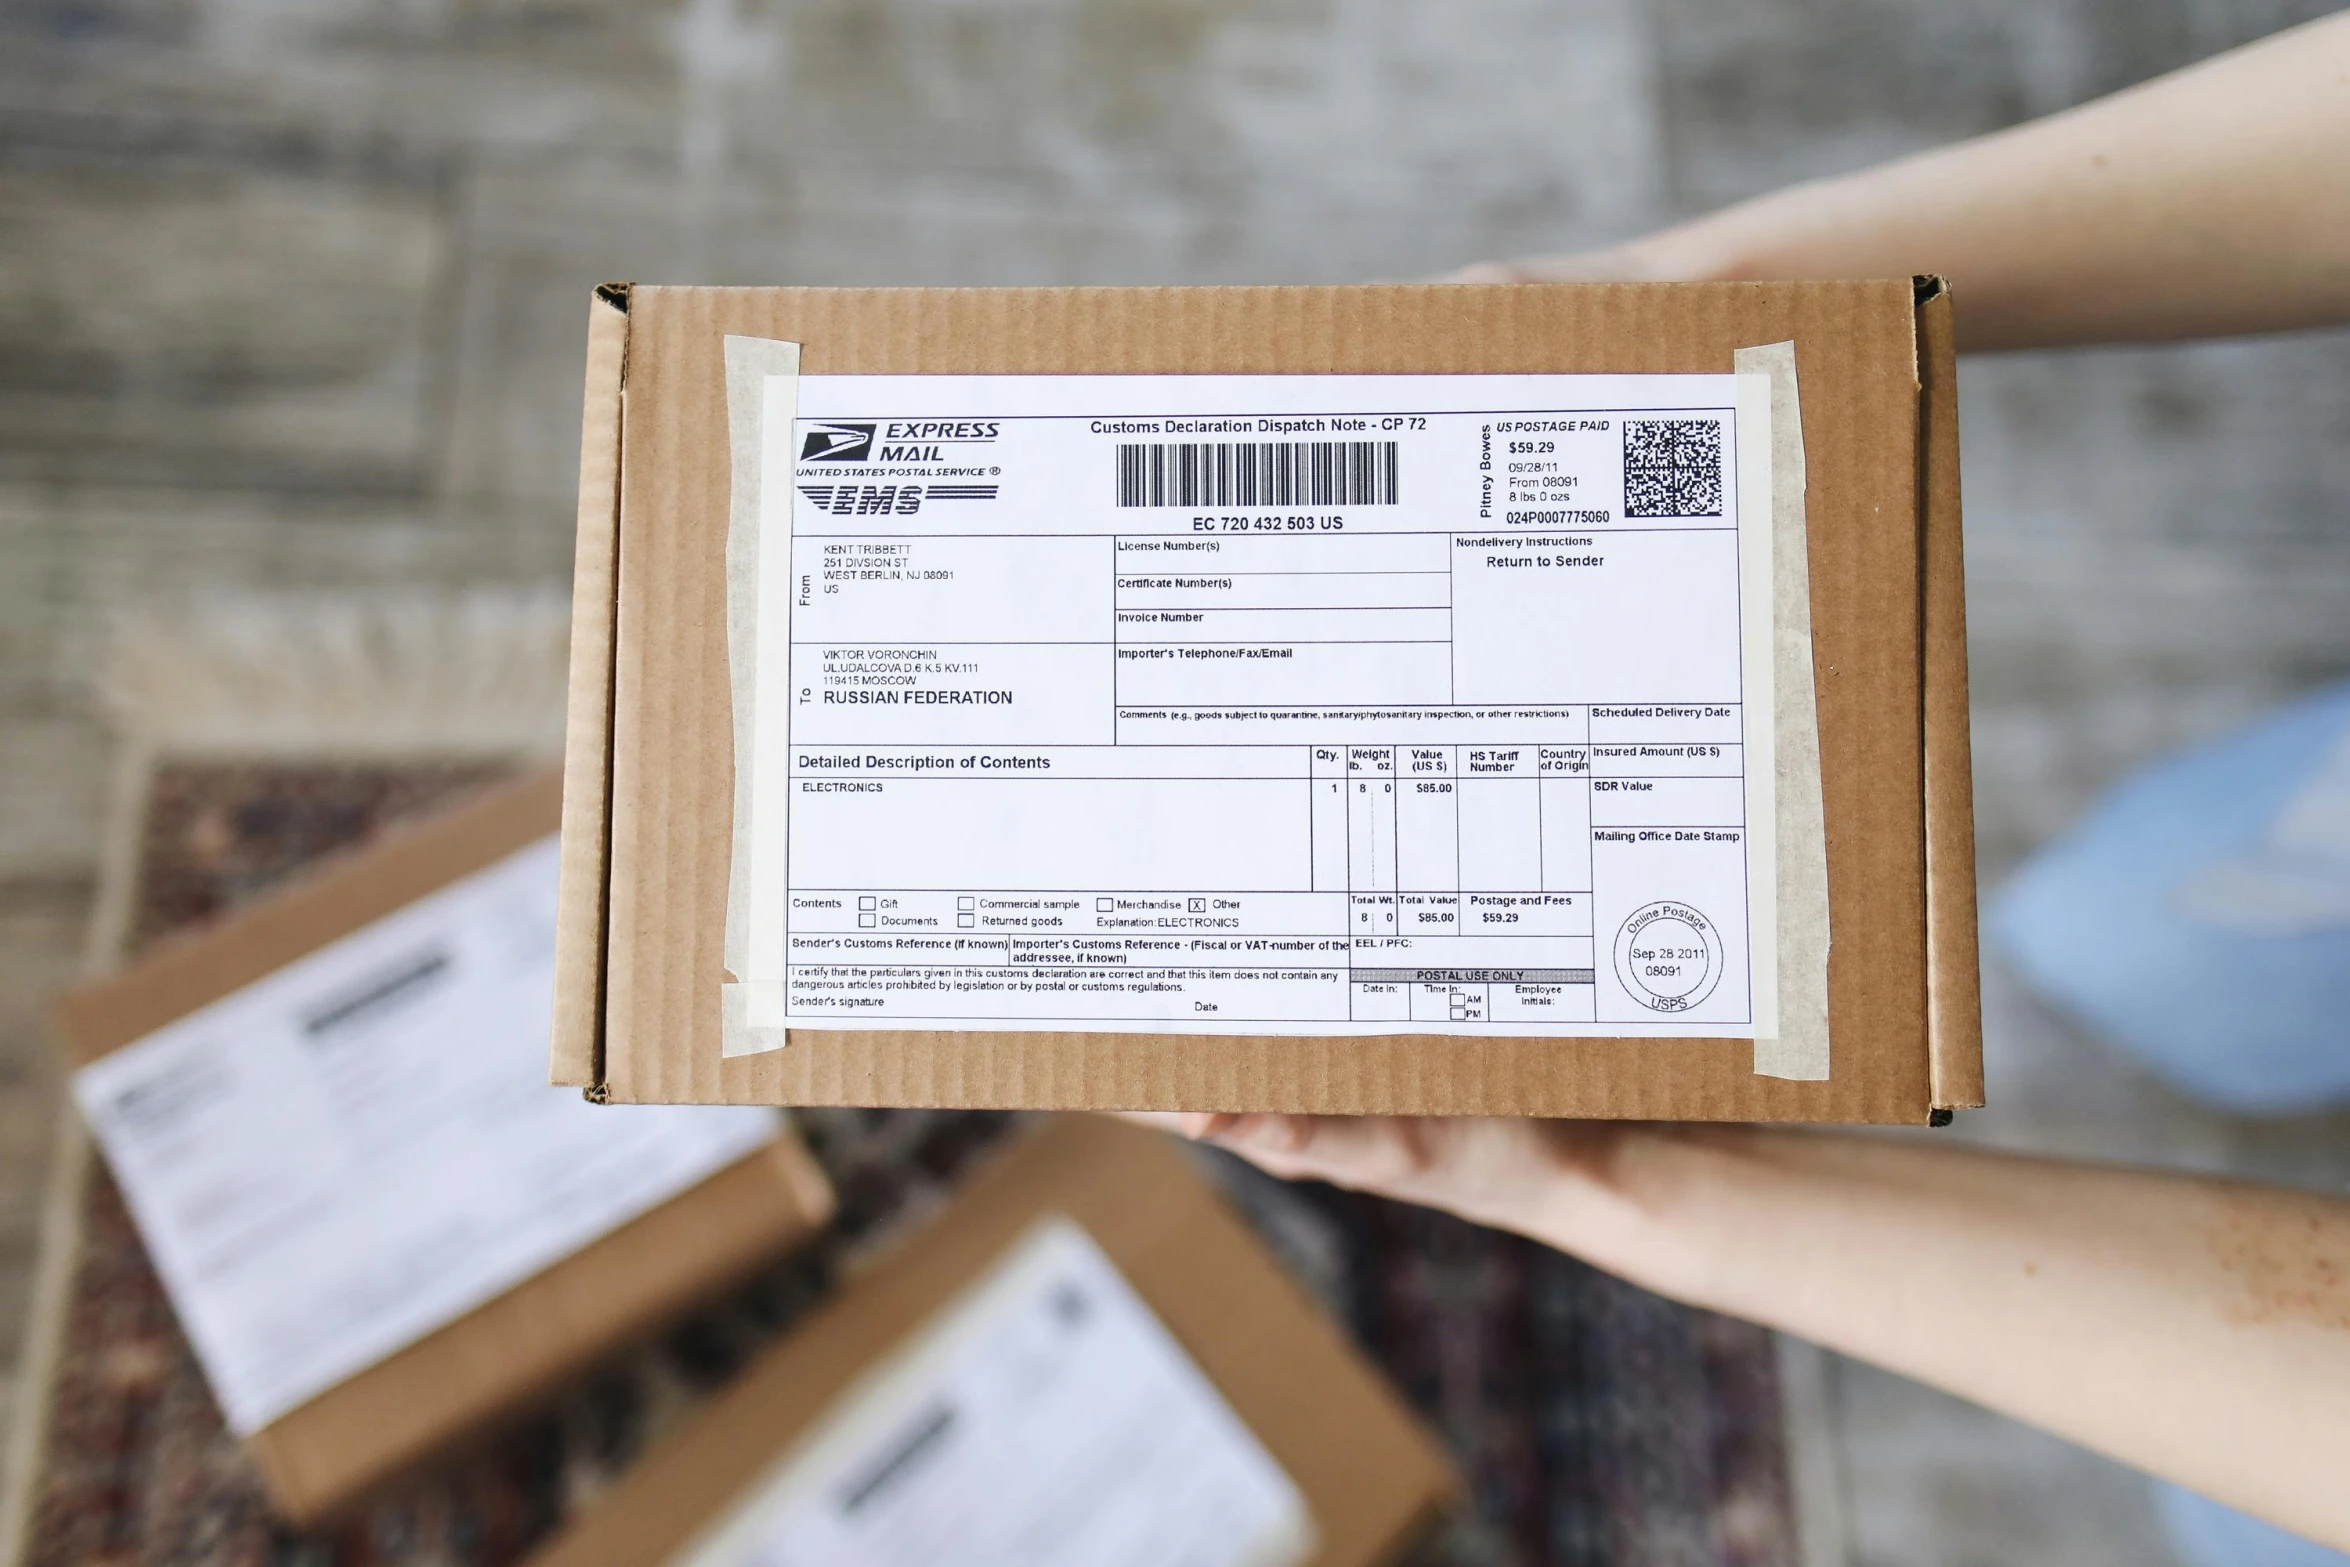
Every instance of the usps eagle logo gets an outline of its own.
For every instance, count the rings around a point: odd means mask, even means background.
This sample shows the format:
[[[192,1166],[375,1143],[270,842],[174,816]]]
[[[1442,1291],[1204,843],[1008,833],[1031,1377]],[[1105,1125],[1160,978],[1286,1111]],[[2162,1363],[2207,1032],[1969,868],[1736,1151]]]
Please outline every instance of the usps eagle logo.
[[[861,462],[869,460],[876,429],[873,423],[828,423],[814,425],[805,436],[800,456],[800,462]]]

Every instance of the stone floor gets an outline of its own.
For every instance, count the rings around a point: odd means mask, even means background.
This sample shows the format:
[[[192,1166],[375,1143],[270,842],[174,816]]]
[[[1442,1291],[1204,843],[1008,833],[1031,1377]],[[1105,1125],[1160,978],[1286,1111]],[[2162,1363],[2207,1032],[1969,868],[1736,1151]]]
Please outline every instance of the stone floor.
[[[55,1079],[38,1034],[42,1000],[76,968],[109,756],[91,680],[110,623],[195,594],[265,586],[398,591],[559,581],[567,567],[584,292],[596,280],[939,283],[1343,280],[1416,275],[1485,255],[1603,241],[1734,197],[2047,112],[2322,11],[2318,0],[1263,0],[23,0],[0,11],[0,648],[0,1391],[13,1367]],[[1963,374],[1983,868],[1994,878],[2129,764],[2350,666],[2350,335],[1971,362]],[[2136,1482],[2106,1465],[1875,1372],[1836,1366],[1824,1402],[1840,1439],[1847,1560],[1859,1563],[2162,1563]],[[2245,1128],[2195,1114],[2035,1007],[1992,973],[1993,1109],[1965,1133],[2007,1144],[2258,1168],[2339,1186],[2350,1168],[2339,1125]]]

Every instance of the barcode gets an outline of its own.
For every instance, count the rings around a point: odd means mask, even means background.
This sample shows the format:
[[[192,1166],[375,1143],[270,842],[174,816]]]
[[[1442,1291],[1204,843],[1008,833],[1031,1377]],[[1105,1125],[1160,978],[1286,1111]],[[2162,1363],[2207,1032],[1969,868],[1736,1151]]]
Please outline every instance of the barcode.
[[[1214,506],[1305,506],[1394,505],[1398,503],[1399,443],[1392,441],[1184,443],[1125,443],[1117,447],[1118,505],[1122,507]]]

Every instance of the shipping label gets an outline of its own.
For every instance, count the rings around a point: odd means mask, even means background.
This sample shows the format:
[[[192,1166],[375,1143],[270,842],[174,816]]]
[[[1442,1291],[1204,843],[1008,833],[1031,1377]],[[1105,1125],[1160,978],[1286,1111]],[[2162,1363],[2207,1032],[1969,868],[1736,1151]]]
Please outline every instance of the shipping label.
[[[788,736],[759,738],[785,772],[783,877],[785,1019],[793,1026],[1354,1034],[1768,1035],[1772,950],[1769,410],[1724,376],[805,376],[770,384],[762,533],[789,542]]]
[[[1050,1219],[1033,1229],[979,1282],[864,1378],[717,1523],[675,1557],[678,1567],[1290,1567],[1312,1558],[1315,1534],[1300,1491],[1089,1236],[1070,1220]]]
[[[552,836],[408,905],[81,1069],[72,1084],[232,1430],[245,1435],[525,1280],[780,1135],[777,1112],[752,1108],[599,1108],[545,1082],[553,987],[557,844]]]

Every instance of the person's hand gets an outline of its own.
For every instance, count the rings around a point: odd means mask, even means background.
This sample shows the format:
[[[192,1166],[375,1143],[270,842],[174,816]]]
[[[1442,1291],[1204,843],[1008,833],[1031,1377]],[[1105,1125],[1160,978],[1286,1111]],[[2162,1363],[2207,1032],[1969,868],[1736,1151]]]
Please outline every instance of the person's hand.
[[[1440,1209],[1480,1223],[1521,1233],[1611,1269],[1666,1288],[1656,1224],[1635,1190],[1649,1155],[1674,1137],[1671,1129],[1636,1123],[1480,1117],[1366,1117],[1248,1114],[1187,1114],[1147,1119],[1228,1150],[1283,1179],[1312,1179]]]
[[[1611,1123],[1570,1123],[1504,1118],[1368,1117],[1251,1114],[1184,1114],[1178,1118],[1184,1135],[1226,1148],[1283,1179],[1314,1179],[1449,1211],[1480,1222],[1516,1229],[1555,1199],[1561,1184],[1604,1185],[1621,1132]]]

